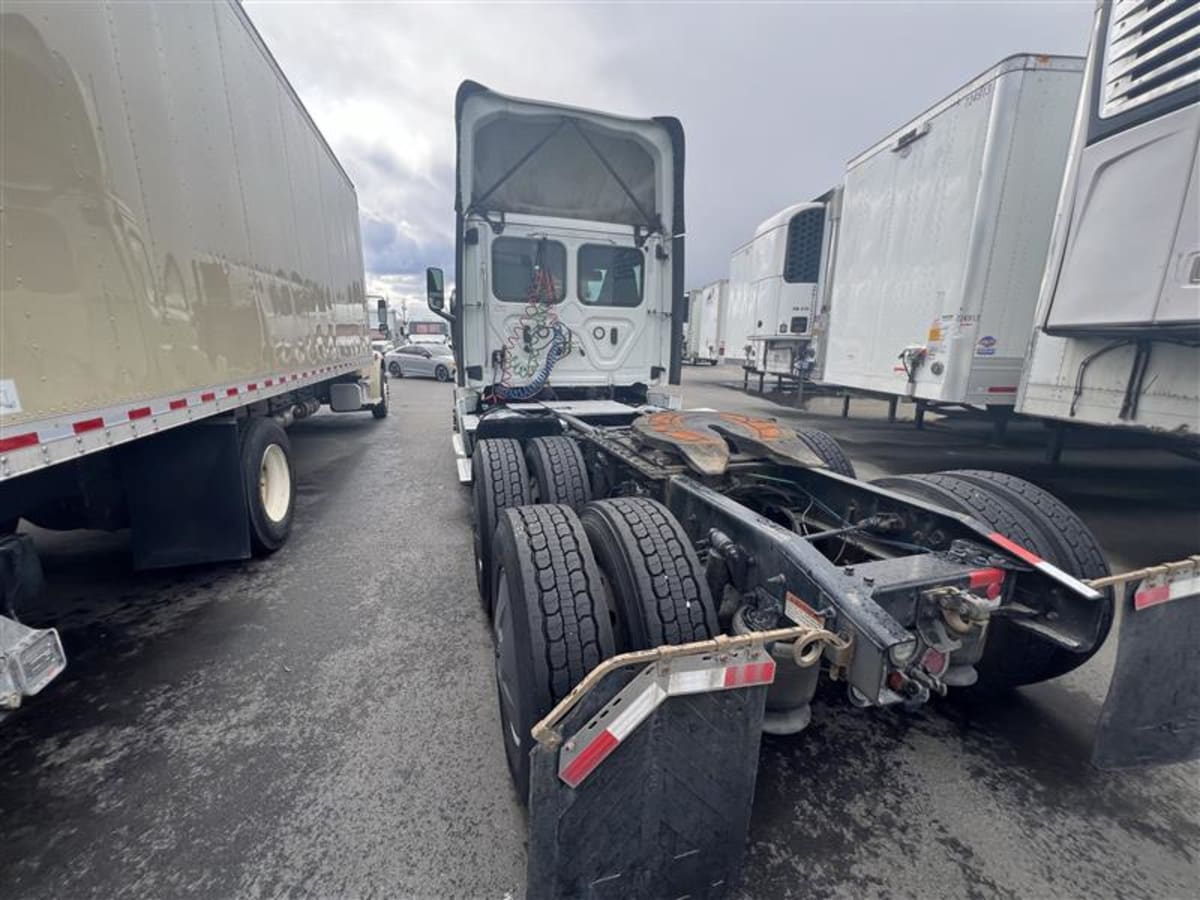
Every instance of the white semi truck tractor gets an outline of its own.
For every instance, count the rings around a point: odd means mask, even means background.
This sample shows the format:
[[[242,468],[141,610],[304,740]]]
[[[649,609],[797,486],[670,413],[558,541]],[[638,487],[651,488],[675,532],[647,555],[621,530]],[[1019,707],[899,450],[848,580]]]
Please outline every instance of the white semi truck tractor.
[[[1017,399],[1017,411],[1061,423],[1139,430],[1175,438],[1195,453],[1200,443],[1200,49],[1200,7],[1186,0],[1148,3],[1121,0],[1097,4],[1089,56],[1031,341]],[[1051,453],[1058,454],[1063,432],[1060,428]]]
[[[6,2],[0,10],[0,255],[0,525],[0,710],[42,689],[66,664],[56,630],[30,628],[15,619],[36,592],[40,571],[31,537],[16,531],[20,519],[50,529],[130,529],[133,562],[142,568],[242,558],[281,547],[293,524],[295,493],[287,426],[327,405],[335,410],[387,414],[387,388],[381,362],[369,349],[356,195],[353,186],[238,2],[182,4]]]
[[[1119,655],[1096,743],[1096,763],[1112,767],[1182,760],[1200,754],[1200,714],[1191,665],[1200,610],[1194,564],[1112,577],[1095,537],[1067,507],[1036,486],[1002,473],[974,470],[860,481],[839,445],[826,433],[793,430],[774,420],[712,410],[684,410],[678,397],[684,304],[684,133],[676,118],[637,119],[511,96],[465,81],[456,99],[456,299],[447,305],[445,273],[427,270],[428,305],[450,320],[458,368],[453,434],[460,479],[471,484],[479,599],[492,629],[501,741],[518,795],[529,808],[528,896],[532,897],[719,897],[738,881],[763,731],[793,735],[808,726],[817,683],[828,680],[856,707],[904,710],[950,692],[967,692],[986,703],[987,691],[1053,679],[1084,664],[1108,638],[1118,604],[1125,610]]]

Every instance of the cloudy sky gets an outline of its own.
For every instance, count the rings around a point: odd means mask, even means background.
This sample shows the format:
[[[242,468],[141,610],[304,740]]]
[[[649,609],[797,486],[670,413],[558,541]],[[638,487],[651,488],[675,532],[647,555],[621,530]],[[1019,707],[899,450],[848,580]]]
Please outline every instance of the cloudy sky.
[[[453,97],[459,82],[468,77],[505,93],[603,109],[634,116],[675,115],[682,120],[687,135],[688,285],[697,286],[727,275],[731,249],[748,240],[758,222],[790,203],[812,198],[836,183],[846,160],[1008,54],[1019,52],[1085,53],[1093,0],[1001,2],[670,3],[297,3],[245,0],[250,14],[357,186],[369,287],[399,303],[422,296],[425,265],[453,268]]]

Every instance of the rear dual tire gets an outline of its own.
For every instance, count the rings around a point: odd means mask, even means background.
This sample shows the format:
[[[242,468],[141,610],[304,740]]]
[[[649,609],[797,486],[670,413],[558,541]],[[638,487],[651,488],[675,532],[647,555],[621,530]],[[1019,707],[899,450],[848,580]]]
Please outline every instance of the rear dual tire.
[[[538,503],[564,504],[578,509],[593,498],[585,461],[578,442],[566,436],[535,437],[525,443],[526,461]]]
[[[812,429],[796,430],[797,435],[804,444],[818,456],[830,471],[849,478],[857,478],[856,473],[852,462],[836,439],[824,431]]]
[[[602,592],[600,573],[579,519],[570,506],[538,505],[501,510],[496,531],[493,568],[489,581],[495,589],[493,626],[497,685],[506,761],[522,803],[528,801],[533,728],[587,673],[615,651],[608,609]]]
[[[485,613],[490,617],[492,613],[492,572],[495,550],[495,532],[502,510],[528,505],[533,502],[529,475],[519,441],[512,439],[486,439],[477,441],[472,459],[473,535],[478,589]]]
[[[1101,578],[1111,573],[1098,542],[1081,520],[1059,500],[1031,483],[1003,473],[980,470],[961,470],[932,474],[881,478],[874,483],[974,517],[1078,579]],[[1098,604],[1095,641],[1085,652],[1074,652],[1050,642],[1001,617],[990,621],[981,660],[977,664],[979,690],[997,690],[1036,683],[1064,675],[1087,662],[1105,642],[1113,621],[1114,601],[1112,590],[1104,590]]]
[[[710,638],[718,631],[716,611],[703,569],[689,539],[679,522],[663,504],[645,498],[617,498],[590,503],[581,511],[582,524],[601,571],[614,615],[614,631],[619,652],[686,643]]]
[[[663,505],[647,499],[622,498],[588,504],[580,516],[568,505],[552,504],[503,509],[498,516],[491,577],[497,688],[507,763],[522,803],[529,797],[531,729],[598,664],[615,653],[706,639],[717,632],[717,619],[703,571],[681,526]]]

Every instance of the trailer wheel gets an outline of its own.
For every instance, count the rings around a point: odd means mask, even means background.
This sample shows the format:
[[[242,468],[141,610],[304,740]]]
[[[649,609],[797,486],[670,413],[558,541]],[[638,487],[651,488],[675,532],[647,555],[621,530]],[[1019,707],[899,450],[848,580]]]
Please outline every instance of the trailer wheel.
[[[248,420],[243,431],[241,443],[241,459],[247,504],[251,539],[255,552],[261,555],[273,552],[283,545],[289,536],[293,517],[295,500],[295,483],[290,455],[290,443],[284,428],[273,419],[255,416]]]
[[[579,443],[566,436],[535,437],[525,444],[526,460],[539,503],[564,504],[577,508],[593,499],[586,466]]]
[[[980,470],[963,470],[933,474],[880,479],[879,483],[976,517],[1076,578],[1087,579],[1111,574],[1098,542],[1080,519],[1055,497],[1028,482],[1006,474]],[[978,689],[991,690],[1036,683],[1061,676],[1084,664],[1103,644],[1113,623],[1114,605],[1112,590],[1105,590],[1097,614],[1097,638],[1086,652],[1074,652],[1053,644],[1001,618],[990,621],[982,658],[976,665],[979,674]]]
[[[522,803],[528,800],[532,727],[600,662],[616,652],[598,570],[576,512],[564,505],[535,505],[502,510],[496,532],[492,582],[495,586],[493,627],[498,698],[507,764]]]
[[[506,508],[526,505],[532,502],[529,476],[519,442],[513,439],[485,439],[477,442],[472,458],[473,530],[477,582],[484,611],[490,616],[492,608],[491,572],[493,557],[493,539],[500,512]]]
[[[388,416],[389,408],[389,389],[388,378],[386,373],[381,367],[380,378],[381,400],[376,404],[372,405],[371,409],[373,417],[378,420],[384,419]]]
[[[851,478],[857,478],[853,464],[837,440],[827,433],[823,431],[812,429],[803,429],[795,431],[801,440],[821,459],[830,470],[838,474]]]
[[[616,622],[614,630],[620,652],[708,639],[718,632],[716,611],[704,572],[687,534],[671,512],[659,502],[643,498],[616,498],[589,503],[581,513],[582,523],[605,581]]]

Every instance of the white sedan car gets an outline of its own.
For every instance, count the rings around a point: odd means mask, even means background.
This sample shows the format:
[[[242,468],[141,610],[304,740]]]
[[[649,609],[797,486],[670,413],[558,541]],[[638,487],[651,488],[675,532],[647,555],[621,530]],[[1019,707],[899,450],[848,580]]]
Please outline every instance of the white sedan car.
[[[385,355],[388,373],[393,377],[431,377],[443,382],[451,380],[455,373],[455,363],[452,349],[446,344],[410,344],[393,350]]]

